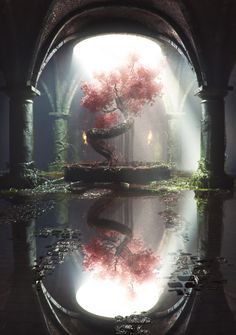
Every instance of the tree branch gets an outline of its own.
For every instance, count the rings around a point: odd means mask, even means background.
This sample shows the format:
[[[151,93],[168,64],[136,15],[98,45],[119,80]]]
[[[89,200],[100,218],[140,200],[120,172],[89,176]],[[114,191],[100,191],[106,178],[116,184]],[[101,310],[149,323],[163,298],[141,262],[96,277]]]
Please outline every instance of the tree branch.
[[[118,109],[120,110],[122,114],[126,114],[123,102],[120,96],[119,96],[116,84],[114,86],[115,97],[115,101],[117,106],[117,110]]]

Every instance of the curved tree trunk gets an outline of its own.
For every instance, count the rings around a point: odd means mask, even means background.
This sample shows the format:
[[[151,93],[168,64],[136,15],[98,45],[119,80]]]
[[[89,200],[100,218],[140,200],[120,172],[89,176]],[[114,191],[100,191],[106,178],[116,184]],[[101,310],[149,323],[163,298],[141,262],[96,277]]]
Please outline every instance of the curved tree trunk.
[[[106,161],[107,161],[108,165],[113,165],[117,160],[115,151],[113,147],[104,141],[105,139],[109,139],[123,134],[127,132],[133,125],[133,120],[131,119],[121,123],[118,125],[111,128],[102,129],[96,128],[89,129],[86,133],[88,143],[90,144],[95,151],[105,157]]]

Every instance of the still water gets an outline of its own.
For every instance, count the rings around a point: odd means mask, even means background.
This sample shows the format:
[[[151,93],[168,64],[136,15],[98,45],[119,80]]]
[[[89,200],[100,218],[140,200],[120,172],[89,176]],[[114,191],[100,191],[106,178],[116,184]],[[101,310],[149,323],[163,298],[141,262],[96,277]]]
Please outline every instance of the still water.
[[[195,193],[191,191],[171,192],[158,195],[118,194],[107,190],[91,189],[82,193],[24,196],[3,196],[1,200],[0,232],[1,308],[1,334],[179,334],[235,334],[236,298],[236,251],[235,242],[236,232],[235,223],[236,213],[234,196],[226,194]]]

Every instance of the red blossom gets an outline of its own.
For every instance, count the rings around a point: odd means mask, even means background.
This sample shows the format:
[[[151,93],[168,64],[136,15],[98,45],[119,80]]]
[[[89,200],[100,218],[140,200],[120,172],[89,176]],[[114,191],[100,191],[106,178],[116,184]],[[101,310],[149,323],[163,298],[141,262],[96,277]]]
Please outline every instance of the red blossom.
[[[92,112],[96,112],[100,111],[106,106],[108,107],[112,102],[113,100],[112,91],[111,87],[107,87],[107,90],[104,90],[104,87],[101,86],[96,83],[92,84],[90,84],[86,82],[85,82],[81,85],[81,89],[84,94],[84,96],[81,100],[81,105],[86,108],[90,111]]]
[[[119,236],[113,236],[113,242],[109,241],[102,237],[96,237],[83,246],[84,254],[84,258],[83,265],[85,269],[91,271],[93,270],[99,277],[113,279],[117,279],[122,282],[131,283],[141,283],[152,278],[154,275],[154,269],[158,266],[159,259],[153,252],[153,251],[144,247],[143,243],[140,239],[134,238],[127,244],[121,252],[117,253],[117,244],[119,240]]]
[[[95,123],[95,128],[110,128],[118,124],[118,116],[116,112],[111,112],[109,113],[108,113],[97,116]]]
[[[135,116],[139,114],[145,104],[152,104],[157,96],[161,96],[163,91],[163,86],[161,80],[161,70],[158,66],[155,69],[144,65],[140,62],[137,54],[128,55],[127,61],[117,68],[116,68],[109,72],[103,72],[95,74],[92,83],[82,82],[81,89],[84,95],[81,100],[81,105],[92,112],[106,112],[103,118],[99,116],[96,121],[96,126],[100,128],[107,128],[116,124],[117,120],[114,114],[109,118],[107,113],[111,113],[115,110],[119,110],[126,115]]]
[[[108,267],[112,267],[114,255],[113,255],[112,251],[105,247],[101,239],[97,238],[95,238],[90,241],[90,243],[85,244],[83,250],[84,248],[85,255],[83,263],[83,266],[88,270],[92,270],[96,267],[99,268],[103,268],[105,264],[107,268]]]

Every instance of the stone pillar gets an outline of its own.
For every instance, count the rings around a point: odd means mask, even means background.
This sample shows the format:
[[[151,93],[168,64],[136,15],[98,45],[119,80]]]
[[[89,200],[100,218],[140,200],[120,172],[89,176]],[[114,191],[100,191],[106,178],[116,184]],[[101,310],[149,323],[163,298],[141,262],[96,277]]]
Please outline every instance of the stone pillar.
[[[197,93],[197,94],[201,99],[202,112],[201,129],[201,158],[196,176],[196,181],[200,187],[213,188],[218,188],[230,187],[231,183],[230,178],[226,176],[224,171],[225,155],[225,122],[224,99],[227,93],[227,90],[210,88],[211,87],[201,87]]]
[[[178,169],[180,169],[181,163],[181,149],[179,141],[178,132],[178,121],[179,116],[176,114],[167,114],[168,123],[167,124],[168,128],[167,129],[167,144],[168,142],[167,162],[174,165]]]
[[[32,172],[33,164],[33,100],[34,96],[39,95],[39,91],[31,86],[26,86],[26,87],[9,90],[10,105],[9,120],[9,149],[10,181],[13,187],[33,187],[35,182]]]
[[[68,139],[68,124],[69,110],[66,110],[62,112],[52,113],[48,114],[52,117],[52,130],[53,152],[53,156],[52,161],[49,165],[49,170],[52,171],[60,171],[64,166],[67,159]]]

